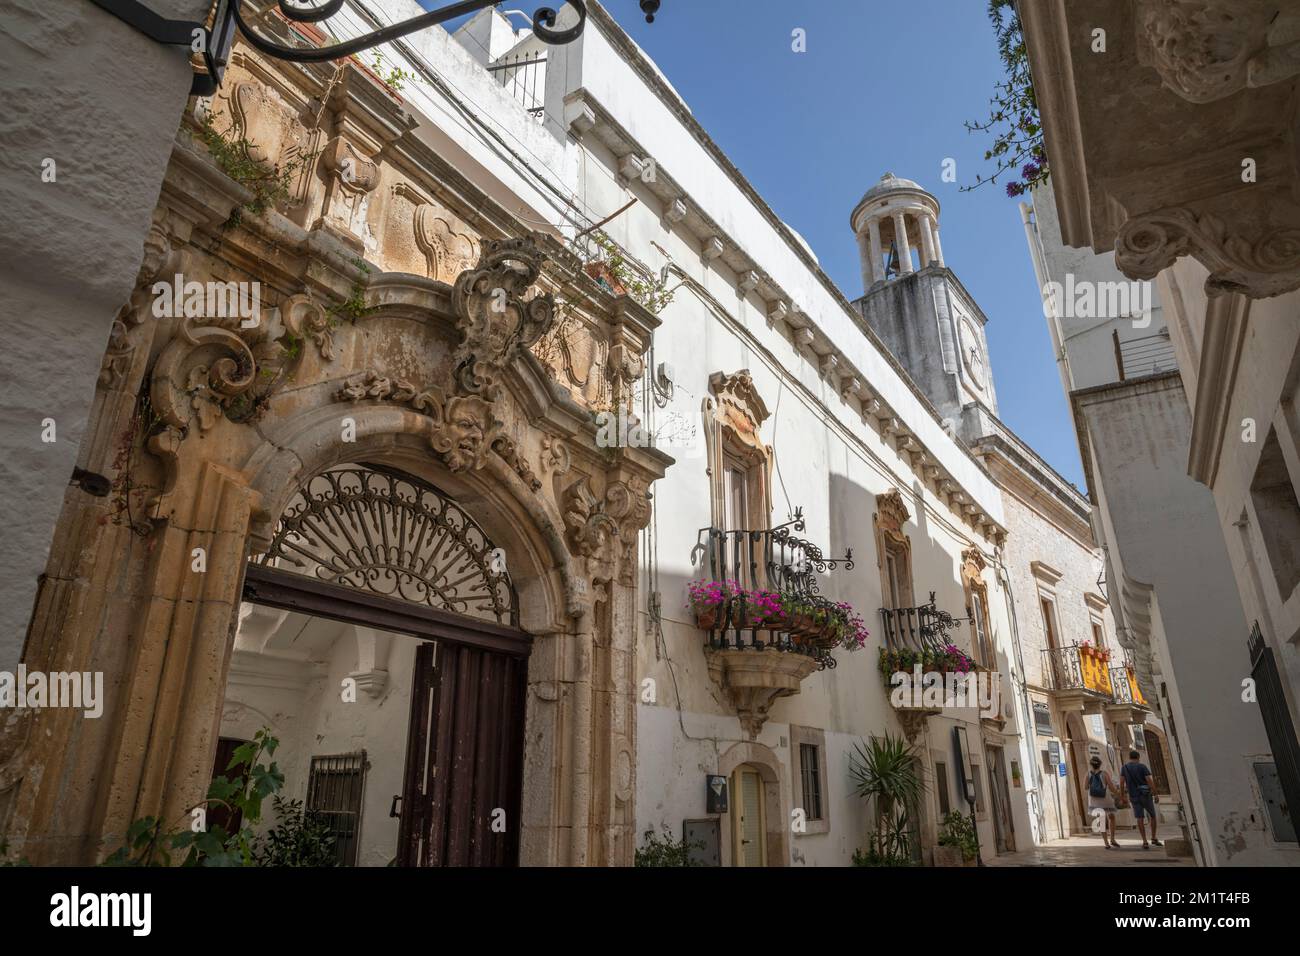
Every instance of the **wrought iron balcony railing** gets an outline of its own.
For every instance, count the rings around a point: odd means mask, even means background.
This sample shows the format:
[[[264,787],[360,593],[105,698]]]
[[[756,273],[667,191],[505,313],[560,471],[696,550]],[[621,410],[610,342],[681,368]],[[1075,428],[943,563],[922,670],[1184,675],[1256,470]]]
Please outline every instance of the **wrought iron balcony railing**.
[[[786,603],[793,603],[811,610],[828,610],[837,606],[820,593],[819,576],[840,567],[853,568],[852,548],[841,558],[827,558],[816,545],[793,534],[806,528],[801,508],[796,508],[794,520],[767,530],[725,530],[713,527],[702,529],[691,557],[693,565],[703,555],[711,579],[718,582],[733,582],[735,592],[774,592]],[[822,668],[834,668],[835,662],[828,647],[801,638],[798,627],[787,618],[775,618],[742,596],[732,594],[717,609],[708,629],[708,645],[716,649],[773,649],[812,656]]]
[[[1134,669],[1126,664],[1110,668],[1110,681],[1112,689],[1112,697],[1116,702],[1141,706],[1148,706],[1141,693]]]
[[[954,618],[950,613],[937,609],[935,592],[930,592],[930,600],[925,606],[906,608],[881,608],[885,646],[890,650],[942,651],[951,642],[947,633],[965,619]]]
[[[1089,654],[1079,645],[1065,647],[1043,649],[1043,677],[1045,686],[1050,690],[1061,691],[1083,691],[1106,697],[1111,697],[1112,685],[1109,669],[1101,659]]]

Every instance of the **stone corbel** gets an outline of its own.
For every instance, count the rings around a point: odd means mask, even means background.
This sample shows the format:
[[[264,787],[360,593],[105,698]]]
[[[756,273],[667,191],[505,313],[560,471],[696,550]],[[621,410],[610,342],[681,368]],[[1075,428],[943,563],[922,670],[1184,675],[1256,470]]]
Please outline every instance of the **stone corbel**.
[[[750,739],[755,739],[768,719],[770,708],[780,698],[798,694],[802,681],[818,669],[817,661],[812,657],[769,649],[717,649],[705,647],[705,655],[710,677],[724,693],[740,720],[743,729]]]
[[[1192,255],[1211,272],[1205,283],[1206,294],[1214,296],[1235,292],[1251,298],[1268,298],[1300,288],[1300,228],[1278,228],[1264,231],[1252,238],[1228,234],[1224,221],[1208,213],[1198,214],[1187,208],[1172,208],[1129,219],[1118,233],[1115,247],[1116,265],[1131,279],[1152,279],[1183,255]]]
[[[320,164],[329,174],[329,188],[325,203],[324,224],[362,250],[369,235],[367,219],[369,195],[378,183],[379,166],[365,156],[357,146],[343,136],[335,136],[325,146]]]
[[[383,695],[388,685],[389,670],[388,666],[392,635],[386,632],[367,627],[355,626],[354,631],[358,654],[357,669],[349,675],[368,696],[376,700]]]

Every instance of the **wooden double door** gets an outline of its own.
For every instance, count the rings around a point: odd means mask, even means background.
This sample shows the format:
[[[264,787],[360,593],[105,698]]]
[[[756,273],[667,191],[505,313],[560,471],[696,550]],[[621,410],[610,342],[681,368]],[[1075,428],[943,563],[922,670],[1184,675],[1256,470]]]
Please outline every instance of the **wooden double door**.
[[[512,866],[518,861],[526,662],[511,655],[465,644],[425,642],[417,650],[402,799],[397,861],[401,866]]]
[[[248,565],[243,596],[247,601],[406,635],[420,641],[415,658],[402,794],[395,794],[391,812],[399,817],[396,863],[401,866],[516,866],[519,856],[526,682],[531,638],[518,628],[326,583],[307,576],[257,565]]]

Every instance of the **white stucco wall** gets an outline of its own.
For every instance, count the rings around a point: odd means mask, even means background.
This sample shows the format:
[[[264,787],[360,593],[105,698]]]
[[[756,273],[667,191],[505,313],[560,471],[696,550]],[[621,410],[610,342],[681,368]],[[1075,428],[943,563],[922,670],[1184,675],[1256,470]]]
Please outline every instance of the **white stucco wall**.
[[[1246,623],[1209,490],[1186,475],[1189,416],[1185,396],[1176,377],[1133,387],[1127,400],[1103,392],[1085,401],[1089,439],[1100,480],[1099,499],[1117,572],[1152,586],[1150,642],[1158,666],[1157,685],[1163,687],[1190,794],[1200,826],[1200,840],[1208,863],[1219,865],[1276,865],[1295,858],[1294,845],[1277,845],[1269,836],[1253,785],[1252,759],[1270,750],[1256,706],[1242,700],[1242,680],[1249,676]]]
[[[6,535],[0,558],[0,669],[13,670],[18,660],[58,514],[68,488],[113,318],[132,290],[148,228],[191,79],[186,49],[160,46],[92,3],[49,3],[42,0],[12,0],[0,21],[0,59],[5,65],[3,87],[5,114],[0,202],[6,211],[6,228],[0,238],[0,277],[5,289],[6,320],[13,331],[0,358],[5,397],[0,418],[0,484],[5,490],[0,517]],[[150,7],[165,17],[197,19],[209,4],[200,0],[151,0]],[[55,182],[42,182],[44,160],[54,159]],[[53,419],[55,442],[42,442],[43,421]]]

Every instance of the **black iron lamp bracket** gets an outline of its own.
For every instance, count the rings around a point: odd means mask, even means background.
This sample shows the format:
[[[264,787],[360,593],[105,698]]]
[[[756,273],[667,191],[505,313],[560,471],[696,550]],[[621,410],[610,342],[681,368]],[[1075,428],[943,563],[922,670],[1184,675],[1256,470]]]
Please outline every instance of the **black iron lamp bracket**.
[[[217,0],[212,10],[210,31],[202,22],[164,19],[139,0],[91,0],[96,4],[160,44],[186,47],[203,56],[206,72],[194,74],[190,95],[209,96],[220,87],[237,27],[250,45],[266,55],[293,62],[310,63],[339,59],[464,15],[500,5],[506,0],[460,0],[353,39],[323,47],[292,47],[277,43],[255,32],[244,19],[240,0]],[[586,0],[563,0],[577,15],[576,23],[557,30],[558,10],[547,6],[539,7],[532,16],[532,30],[539,39],[550,45],[568,44],[582,34],[588,14]],[[291,23],[317,23],[338,13],[347,0],[323,0],[319,3],[276,0],[279,13]],[[642,0],[641,7],[649,23],[653,21],[661,0]]]

